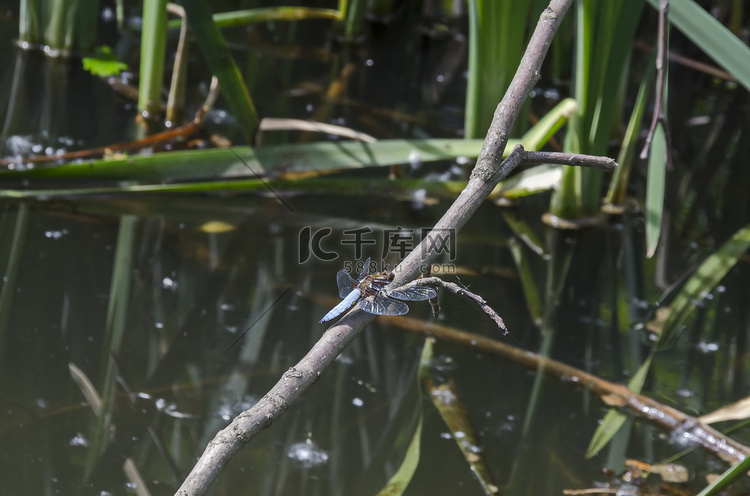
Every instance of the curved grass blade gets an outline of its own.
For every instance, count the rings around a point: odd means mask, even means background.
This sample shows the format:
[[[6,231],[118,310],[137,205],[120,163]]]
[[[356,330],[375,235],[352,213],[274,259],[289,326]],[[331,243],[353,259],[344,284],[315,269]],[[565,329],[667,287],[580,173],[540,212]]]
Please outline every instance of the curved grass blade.
[[[182,4],[187,15],[188,24],[211,71],[219,80],[221,91],[234,115],[236,116],[244,130],[244,135],[248,141],[254,136],[259,124],[259,119],[255,108],[237,65],[212,17],[210,10],[204,0],[183,0]]]
[[[750,90],[750,48],[742,41],[693,0],[671,0],[669,4],[669,21],[723,68],[734,76],[743,87]],[[651,5],[658,9],[659,0],[649,0]]]
[[[542,325],[542,317],[543,309],[540,294],[529,263],[528,258],[524,255],[522,247],[519,242],[515,240],[511,240],[509,247],[517,268],[523,292],[527,305],[528,310],[534,324],[538,326]],[[507,221],[507,216],[503,214]]]
[[[743,254],[750,248],[750,224],[739,230],[714,253],[707,257],[690,277],[675,298],[671,305],[659,337],[659,342],[668,347],[676,337],[678,331],[695,310],[695,302],[701,299],[712,291]]]
[[[645,111],[655,72],[654,56],[648,66],[648,70],[640,85],[632,113],[625,133],[617,160],[620,165],[613,174],[608,192],[603,203],[609,205],[622,205],[625,200],[626,189],[638,139],[640,129]]]
[[[11,314],[21,259],[24,252],[25,236],[29,218],[29,207],[27,203],[23,203],[18,206],[12,236],[6,237],[7,233],[0,231],[3,235],[3,239],[10,239],[7,255],[7,261],[1,281],[0,294],[0,349],[5,349],[8,325]],[[11,217],[6,210],[3,217]],[[5,222],[0,222],[0,228],[4,227]],[[4,256],[6,247],[1,250]]]
[[[419,463],[420,457],[420,450],[421,434],[423,422],[423,412],[422,401],[420,401],[420,406],[418,423],[404,458],[399,468],[384,487],[379,491],[378,496],[399,496],[404,493],[414,474]],[[427,375],[433,355],[433,347],[434,339],[430,338],[425,340],[421,354],[418,375],[418,389],[420,393],[420,400],[422,395],[423,383]]]
[[[577,111],[577,102],[572,98],[567,98],[561,101],[546,114],[530,129],[522,136],[521,141],[525,149],[531,151],[535,151],[543,147],[568,120]]]
[[[747,457],[739,463],[734,465],[727,470],[718,478],[701,491],[697,496],[710,496],[716,494],[732,482],[737,479],[744,476],[750,467],[750,457]]]
[[[597,454],[606,445],[625,423],[627,419],[627,415],[619,411],[615,408],[611,408],[605,416],[602,422],[598,427],[593,435],[587,450],[585,457],[590,458]],[[632,391],[640,393],[651,364],[655,348],[654,346],[651,353],[628,383],[628,388]]]

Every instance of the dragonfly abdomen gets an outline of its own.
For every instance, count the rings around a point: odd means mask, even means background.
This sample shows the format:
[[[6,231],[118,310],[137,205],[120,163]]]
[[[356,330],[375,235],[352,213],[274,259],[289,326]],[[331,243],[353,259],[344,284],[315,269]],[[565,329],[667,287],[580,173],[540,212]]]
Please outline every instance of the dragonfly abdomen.
[[[350,293],[321,319],[318,323],[323,323],[331,320],[337,317],[352,307],[359,299],[361,295],[360,289],[355,289]]]

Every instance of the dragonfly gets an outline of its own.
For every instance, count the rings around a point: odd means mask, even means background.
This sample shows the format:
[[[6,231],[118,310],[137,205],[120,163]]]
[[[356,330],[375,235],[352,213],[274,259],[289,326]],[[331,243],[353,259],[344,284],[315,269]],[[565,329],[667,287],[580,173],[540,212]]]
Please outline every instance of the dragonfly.
[[[356,280],[345,269],[341,269],[337,274],[337,283],[339,291],[339,296],[344,299],[327,313],[318,323],[328,322],[346,312],[356,304],[361,310],[376,315],[403,315],[409,312],[409,308],[405,301],[422,301],[436,297],[435,289],[425,286],[414,286],[404,289],[388,289],[387,286],[394,280],[394,274],[390,272],[384,272],[369,274],[370,259],[368,258],[359,276]]]

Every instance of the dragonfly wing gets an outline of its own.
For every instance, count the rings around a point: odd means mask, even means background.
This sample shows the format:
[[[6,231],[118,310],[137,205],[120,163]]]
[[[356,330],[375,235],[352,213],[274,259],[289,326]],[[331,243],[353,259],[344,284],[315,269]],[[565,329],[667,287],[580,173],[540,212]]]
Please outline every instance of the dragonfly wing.
[[[361,281],[369,274],[370,258],[369,256],[368,258],[364,263],[362,270],[359,276],[358,281]]]
[[[344,298],[351,293],[354,288],[357,284],[357,281],[354,280],[345,269],[341,269],[337,274],[337,283],[339,291],[339,297]]]
[[[374,296],[370,296],[364,299],[359,302],[359,307],[366,312],[377,315],[403,315],[409,312],[409,306],[404,302],[392,299],[380,294]]]
[[[343,313],[351,308],[356,302],[361,296],[360,290],[356,289],[352,291],[320,320],[319,323],[327,322],[337,317]]]
[[[425,286],[413,286],[402,290],[398,289],[387,291],[387,295],[390,297],[406,301],[421,301],[431,299],[436,296],[436,291],[432,288]]]

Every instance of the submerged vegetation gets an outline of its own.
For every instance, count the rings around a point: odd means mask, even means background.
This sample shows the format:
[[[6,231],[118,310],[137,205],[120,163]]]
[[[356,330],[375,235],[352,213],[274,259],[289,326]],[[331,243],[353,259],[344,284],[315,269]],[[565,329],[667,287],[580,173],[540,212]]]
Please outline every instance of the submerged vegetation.
[[[59,414],[81,393],[96,420],[61,487],[119,491],[127,483],[146,488],[145,478],[177,490],[205,446],[227,422],[249,408],[320,338],[319,309],[329,307],[340,260],[370,256],[341,248],[373,233],[384,236],[364,245],[394,267],[417,243],[396,239],[433,226],[466,186],[486,133],[548,2],[491,0],[416,2],[322,1],[303,7],[258,2],[257,9],[216,8],[205,0],[124,2],[97,12],[91,2],[22,1],[17,11],[17,47],[11,79],[3,86],[0,155],[0,347],[9,366],[1,382],[13,406],[49,394],[56,409],[3,425],[14,443],[21,427]],[[378,324],[436,337],[415,354],[414,338],[369,334],[355,342],[324,380],[304,393],[268,439],[257,438],[216,482],[229,493],[252,484],[270,494],[414,494],[470,494],[451,478],[476,477],[476,494],[553,494],[606,481],[612,488],[632,484],[623,477],[594,481],[593,466],[643,476],[637,492],[649,494],[652,473],[677,487],[688,479],[669,480],[663,473],[687,466],[691,491],[705,487],[712,462],[679,451],[699,447],[737,465],[745,454],[747,407],[729,405],[748,393],[749,276],[750,107],[750,14],[742,1],[661,0],[578,0],[558,28],[532,97],[520,103],[504,157],[520,144],[524,149],[617,157],[616,173],[549,163],[526,165],[496,186],[455,240],[456,250],[432,261],[432,274],[463,285],[506,320],[514,347],[487,337],[487,321],[441,295],[440,318],[382,317]],[[87,285],[26,301],[25,287],[41,287],[25,269],[39,240],[67,238],[69,231],[94,233],[74,249],[94,253],[60,279],[92,278]],[[51,327],[58,349],[29,361],[66,379],[58,397],[30,377],[16,382],[30,347],[23,331]],[[440,431],[450,431],[464,463],[447,474],[427,475]],[[574,414],[579,445],[570,452],[557,397]],[[668,430],[678,449],[655,437],[638,417]],[[530,378],[512,364],[474,360],[475,351],[535,370]],[[704,494],[730,483],[747,469],[727,470]],[[303,230],[320,245],[306,250],[318,260],[302,260]],[[695,427],[714,439],[680,444],[680,436],[697,438]],[[50,323],[25,309],[35,304],[48,309]],[[65,465],[46,460],[45,473],[59,473]],[[338,242],[339,260],[319,258]],[[49,219],[70,221],[70,227],[48,228]],[[39,248],[40,265],[58,253]],[[377,406],[357,414],[364,396]],[[550,392],[549,374],[566,383]],[[88,330],[76,337],[71,321]],[[602,398],[592,409],[588,391]],[[18,476],[19,487],[38,487]],[[570,384],[586,389],[583,400]],[[99,248],[99,232],[110,240]]]

